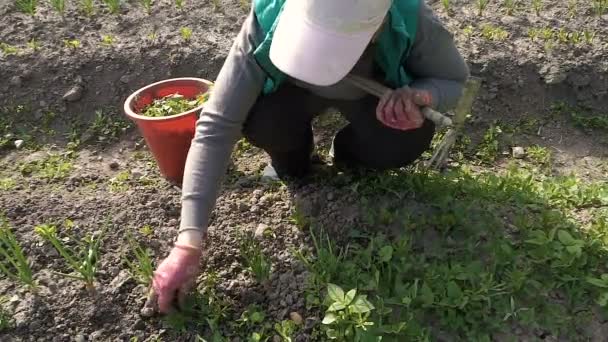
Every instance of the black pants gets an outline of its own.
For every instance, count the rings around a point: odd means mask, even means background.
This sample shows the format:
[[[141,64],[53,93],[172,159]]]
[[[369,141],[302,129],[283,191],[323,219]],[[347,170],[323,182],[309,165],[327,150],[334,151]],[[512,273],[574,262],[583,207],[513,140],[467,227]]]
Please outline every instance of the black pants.
[[[266,96],[260,96],[250,113],[244,127],[243,134],[253,145],[266,151],[271,158],[272,164],[279,176],[302,177],[310,170],[313,142],[312,119],[327,108],[335,107],[350,123],[339,131],[334,140],[334,162],[349,166],[360,166],[380,170],[403,167],[411,163],[429,148],[435,129],[434,124],[427,119],[421,128],[407,131],[396,130],[384,125],[376,119],[375,112],[379,100],[371,95],[357,101],[328,100],[315,95],[305,89],[286,83],[274,93]]]

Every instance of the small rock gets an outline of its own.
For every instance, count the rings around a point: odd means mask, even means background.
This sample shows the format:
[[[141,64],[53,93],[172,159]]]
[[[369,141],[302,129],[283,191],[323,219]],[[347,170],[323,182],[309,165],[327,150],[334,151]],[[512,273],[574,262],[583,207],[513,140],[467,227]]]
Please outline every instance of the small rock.
[[[517,159],[521,159],[525,157],[525,151],[523,147],[522,147],[517,146],[512,148],[512,153],[513,157]]]
[[[254,235],[256,238],[261,238],[263,237],[266,230],[269,229],[269,226],[265,224],[261,223],[257,226]]]
[[[9,81],[12,86],[16,86],[17,87],[21,86],[22,82],[22,80],[20,76],[13,76]]]
[[[45,108],[43,107],[47,107],[48,103],[46,101],[42,100],[39,101],[39,106]]]
[[[143,317],[149,318],[147,317],[152,317],[154,314],[155,313],[154,308],[145,306],[141,309],[140,314]]]
[[[84,90],[82,86],[78,84],[74,86],[63,95],[63,100],[70,102],[75,102],[81,99],[83,94],[83,90]]]
[[[118,161],[115,160],[111,162],[110,161],[109,165],[108,165],[111,170],[115,170],[119,169],[120,165],[118,162]]]
[[[132,76],[128,74],[126,74],[120,77],[120,82],[126,84],[130,83],[132,79]]]
[[[294,311],[289,314],[290,318],[296,325],[300,325],[303,323],[303,319],[301,315],[299,313]]]
[[[103,67],[104,66],[100,65],[95,68],[96,72],[101,72],[103,71]]]
[[[137,319],[134,324],[133,324],[131,329],[134,330],[145,330],[145,322],[141,319]]]
[[[14,142],[14,146],[18,149],[22,147],[24,143],[24,140],[18,139],[20,140],[15,140]]]
[[[75,342],[85,342],[86,340],[86,338],[81,334],[77,334],[75,338]]]
[[[102,336],[104,336],[104,334],[103,330],[98,330],[90,334],[89,339],[91,341],[101,341]]]
[[[133,169],[132,171],[131,169],[131,175],[133,178],[134,179],[138,179],[142,177],[143,176],[143,172],[141,170],[137,169]]]

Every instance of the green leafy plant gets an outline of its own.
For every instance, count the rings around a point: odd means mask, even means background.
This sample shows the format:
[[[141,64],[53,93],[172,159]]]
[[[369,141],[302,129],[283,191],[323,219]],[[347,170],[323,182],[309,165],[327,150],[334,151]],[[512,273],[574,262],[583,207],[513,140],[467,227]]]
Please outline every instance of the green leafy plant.
[[[32,175],[49,181],[65,179],[69,175],[73,168],[72,161],[69,154],[65,154],[61,155],[57,154],[50,154],[43,159],[20,164],[19,167],[20,172],[24,175]]]
[[[181,27],[180,30],[180,34],[183,40],[186,42],[190,41],[192,35],[192,31],[190,28],[186,27]]]
[[[602,274],[599,278],[589,277],[587,278],[587,282],[597,287],[602,291],[597,301],[599,305],[604,307],[608,306],[608,274]]]
[[[62,15],[64,14],[65,10],[65,0],[50,0],[50,1],[52,8]]]
[[[154,232],[153,228],[149,225],[143,225],[139,230],[142,235],[146,237],[150,237],[152,236]]]
[[[498,156],[499,152],[499,145],[498,138],[502,131],[501,127],[497,125],[493,125],[484,133],[483,139],[478,148],[476,155],[481,161],[488,163],[494,162]]]
[[[31,15],[35,15],[37,4],[37,0],[15,0],[15,4],[18,10],[24,13]]]
[[[6,298],[2,297],[0,297],[0,332],[3,332],[7,330],[12,327],[13,323],[13,319],[11,314],[4,308],[4,304],[7,302]]]
[[[114,14],[118,14],[120,11],[121,4],[121,0],[103,0],[106,5],[111,13]]]
[[[578,4],[578,0],[568,0],[567,7],[567,11],[570,18],[574,18],[576,16],[577,12]]]
[[[41,45],[39,41],[34,38],[31,38],[27,43],[27,47],[33,51],[35,52],[41,48]]]
[[[114,45],[115,41],[116,40],[114,36],[110,35],[102,35],[101,44],[110,47]]]
[[[20,245],[11,230],[7,220],[4,216],[0,216],[0,272],[4,274],[8,277],[20,282],[32,289],[36,289],[37,285],[34,279],[30,263],[27,259]]]
[[[499,27],[494,26],[489,24],[484,24],[481,28],[481,35],[486,39],[496,41],[503,41],[508,38],[509,34],[507,31]]]
[[[154,269],[153,265],[152,254],[150,250],[142,247],[134,238],[132,235],[128,234],[127,237],[129,249],[133,255],[134,259],[130,260],[125,256],[123,259],[128,268],[132,278],[138,282],[145,285],[149,285],[152,281]]]
[[[527,154],[530,159],[537,164],[542,166],[546,166],[550,165],[552,156],[550,151],[545,147],[534,145],[527,148]]]
[[[284,320],[279,323],[275,323],[274,328],[276,332],[281,338],[282,342],[292,342],[292,337],[295,332],[296,332],[297,328],[296,323],[291,320]]]
[[[182,9],[184,4],[184,1],[182,0],[175,0],[176,7],[180,9]]]
[[[129,185],[128,183],[131,177],[131,173],[127,170],[120,172],[109,180],[109,188],[111,192],[115,193],[119,192],[123,192],[127,190]]]
[[[263,284],[267,282],[270,276],[271,268],[272,264],[268,258],[263,252],[261,247],[251,234],[243,233],[240,238],[240,244],[239,248],[242,262],[248,271],[252,273],[255,278],[258,282]]]
[[[357,290],[353,289],[345,293],[340,286],[330,283],[327,287],[327,300],[329,304],[322,322],[323,325],[327,326],[326,333],[328,338],[332,340],[345,341],[361,341],[364,333],[371,327],[375,324],[368,319],[371,313],[375,308],[373,304],[367,300],[366,296],[361,294],[357,295]]]
[[[74,273],[68,274],[56,272],[57,274],[84,282],[87,289],[91,291],[95,291],[94,283],[97,271],[97,265],[100,255],[100,245],[105,233],[110,225],[109,220],[107,220],[102,230],[98,236],[87,236],[77,243],[79,244],[74,251],[64,243],[63,239],[59,238],[56,227],[53,225],[44,224],[35,227],[35,232],[43,239],[51,244],[65,261],[69,267]],[[68,236],[68,241],[75,241],[74,238]]]
[[[0,190],[5,191],[9,191],[15,188],[16,184],[16,181],[12,178],[6,177],[4,178],[0,178]]]
[[[607,11],[608,7],[608,0],[592,0],[592,5],[594,10],[597,15],[601,17]]]
[[[105,112],[102,110],[97,110],[92,124],[87,130],[92,139],[96,139],[98,142],[103,143],[117,140],[119,136],[126,132],[133,124],[122,117],[110,112]]]
[[[448,13],[449,13],[450,9],[450,0],[441,0],[441,3],[445,12]]]
[[[477,0],[476,2],[479,16],[483,16],[483,12],[484,12],[489,2],[489,0]]]
[[[94,4],[93,0],[80,0],[80,5],[81,9],[86,16],[92,16],[94,12]]]
[[[544,3],[543,5],[543,0],[532,0],[532,7],[534,11],[537,16],[541,16],[540,15],[543,9]]]

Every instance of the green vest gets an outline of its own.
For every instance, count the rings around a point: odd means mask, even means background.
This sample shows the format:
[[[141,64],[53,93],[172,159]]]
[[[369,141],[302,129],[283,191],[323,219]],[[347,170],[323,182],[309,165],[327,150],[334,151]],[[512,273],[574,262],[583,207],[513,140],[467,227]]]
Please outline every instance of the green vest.
[[[385,73],[385,80],[387,84],[395,88],[409,84],[412,80],[403,67],[403,63],[409,54],[414,43],[417,28],[420,0],[394,0],[389,12],[389,22],[377,38],[375,54],[375,61]],[[268,94],[274,92],[286,78],[286,75],[273,65],[269,56],[274,32],[278,23],[278,19],[282,11],[285,0],[254,0],[253,5],[257,19],[265,36],[263,40],[254,52],[255,59],[268,76],[265,82],[263,93]]]

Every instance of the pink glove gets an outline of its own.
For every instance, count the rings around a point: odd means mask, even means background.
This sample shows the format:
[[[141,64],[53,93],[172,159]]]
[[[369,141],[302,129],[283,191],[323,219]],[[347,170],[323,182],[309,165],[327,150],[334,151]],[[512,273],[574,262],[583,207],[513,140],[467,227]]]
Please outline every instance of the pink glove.
[[[194,284],[199,271],[199,264],[202,252],[199,248],[179,244],[175,244],[169,255],[158,267],[154,273],[154,277],[152,283],[152,292],[149,296],[147,306],[157,304],[159,313],[166,313],[171,309],[171,305],[177,294],[177,299],[181,303],[184,297]]]
[[[380,100],[376,110],[376,115],[377,119],[387,126],[395,129],[404,130],[416,129],[421,127],[424,121],[424,117],[419,107],[431,106],[432,102],[432,97],[431,93],[425,90],[418,90],[407,87],[403,87],[386,93]]]

